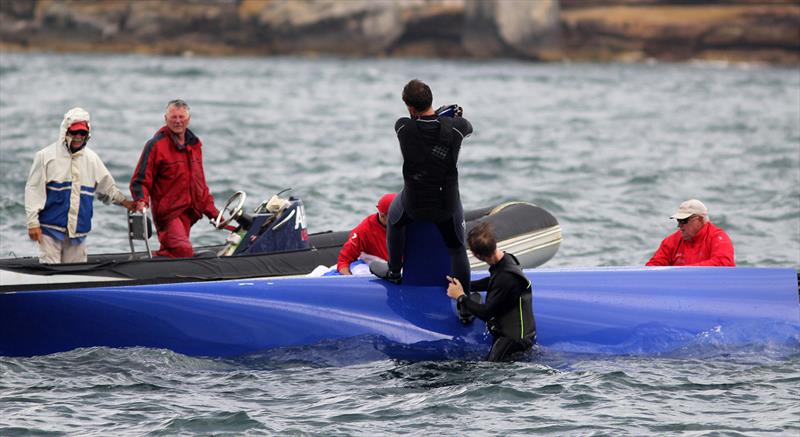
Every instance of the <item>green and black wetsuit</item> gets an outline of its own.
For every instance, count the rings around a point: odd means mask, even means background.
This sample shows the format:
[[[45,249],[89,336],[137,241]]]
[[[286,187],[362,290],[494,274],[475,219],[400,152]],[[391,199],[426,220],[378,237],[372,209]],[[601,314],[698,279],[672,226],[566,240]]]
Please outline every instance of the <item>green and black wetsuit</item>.
[[[459,304],[485,322],[494,338],[493,344],[487,359],[491,361],[502,361],[513,353],[529,349],[536,341],[536,330],[532,307],[532,285],[522,271],[518,261],[512,254],[506,253],[500,261],[489,268],[490,276],[471,283],[471,290],[476,291],[487,291],[485,304],[468,299],[466,295],[459,298]]]

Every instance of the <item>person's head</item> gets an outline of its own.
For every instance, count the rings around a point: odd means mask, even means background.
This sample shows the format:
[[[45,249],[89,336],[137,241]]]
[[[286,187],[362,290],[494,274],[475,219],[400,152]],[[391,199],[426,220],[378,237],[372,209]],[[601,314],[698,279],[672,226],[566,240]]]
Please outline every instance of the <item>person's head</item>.
[[[88,111],[81,107],[74,107],[65,112],[60,128],[60,139],[72,152],[77,151],[86,145],[91,136],[90,119],[91,117]]]
[[[431,89],[423,82],[417,79],[413,79],[406,84],[403,90],[402,98],[412,116],[416,116],[421,113],[425,112],[431,108],[433,100]]]
[[[496,239],[494,229],[491,223],[486,221],[483,221],[474,226],[468,233],[467,239],[468,245],[473,254],[480,260],[486,262],[493,257],[497,250]]]
[[[677,220],[677,225],[682,234],[682,238],[687,241],[692,239],[700,230],[708,220],[708,210],[703,203],[696,199],[690,199],[680,204],[676,212],[669,218]]]
[[[387,218],[388,212],[392,202],[396,198],[396,193],[387,193],[382,196],[379,200],[376,206],[378,213],[378,219],[380,223],[385,227],[387,223]]]
[[[76,150],[82,147],[88,139],[90,130],[88,122],[81,120],[70,124],[67,129],[65,138],[69,143],[69,145],[72,150]]]
[[[169,102],[166,107],[165,117],[165,123],[170,130],[177,135],[183,135],[188,127],[190,120],[190,109],[188,104],[183,100],[177,99]]]

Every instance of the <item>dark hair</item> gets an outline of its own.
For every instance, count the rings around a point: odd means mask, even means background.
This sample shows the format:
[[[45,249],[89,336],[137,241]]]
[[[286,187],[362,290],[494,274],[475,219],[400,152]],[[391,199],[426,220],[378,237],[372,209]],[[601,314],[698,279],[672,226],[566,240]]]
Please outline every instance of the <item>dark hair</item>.
[[[402,98],[406,105],[413,107],[416,111],[424,111],[431,107],[433,99],[432,97],[432,93],[428,85],[417,79],[413,79],[406,84],[403,90]]]
[[[479,223],[470,230],[467,238],[469,247],[475,256],[482,258],[490,258],[495,252],[497,247],[495,234],[493,225],[490,222],[484,221]]]

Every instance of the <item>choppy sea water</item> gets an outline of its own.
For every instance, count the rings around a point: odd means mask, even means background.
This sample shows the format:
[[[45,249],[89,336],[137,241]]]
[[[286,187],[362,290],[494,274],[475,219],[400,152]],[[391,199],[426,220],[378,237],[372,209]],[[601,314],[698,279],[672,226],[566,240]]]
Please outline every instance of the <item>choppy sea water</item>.
[[[549,266],[642,265],[675,224],[667,218],[681,201],[694,196],[709,205],[712,220],[727,230],[735,244],[738,265],[800,267],[800,73],[797,69],[709,64],[533,64],[517,62],[263,58],[227,59],[84,55],[26,55],[1,53],[0,58],[0,256],[34,255],[35,247],[26,239],[23,190],[34,152],[55,140],[64,111],[81,105],[93,115],[92,145],[124,188],[144,144],[161,125],[164,103],[179,96],[192,106],[192,128],[204,141],[206,175],[218,203],[240,188],[249,194],[248,207],[285,187],[304,200],[311,231],[349,229],[372,210],[379,194],[401,188],[400,156],[392,129],[395,119],[405,114],[399,91],[410,78],[419,77],[433,86],[435,104],[460,103],[476,132],[463,146],[460,162],[462,200],[467,209],[510,200],[532,201],[551,211],[562,224],[565,242]],[[389,434],[626,435],[796,435],[800,430],[800,349],[797,342],[730,349],[700,343],[674,356],[629,357],[565,354],[545,349],[520,363],[495,365],[467,359],[413,363],[385,359],[370,340],[355,340],[273,352],[228,360],[193,358],[153,349],[88,349],[34,358],[0,358],[0,435],[206,435],[279,434],[358,435]],[[124,212],[119,208],[97,204],[89,250],[100,252],[126,251]],[[196,244],[216,244],[225,237],[201,221],[192,232]]]

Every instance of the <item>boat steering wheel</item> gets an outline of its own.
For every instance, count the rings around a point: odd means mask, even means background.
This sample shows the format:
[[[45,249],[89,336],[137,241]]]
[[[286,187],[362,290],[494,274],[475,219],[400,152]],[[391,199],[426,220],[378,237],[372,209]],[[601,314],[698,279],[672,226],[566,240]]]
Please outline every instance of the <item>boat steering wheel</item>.
[[[223,207],[219,212],[215,220],[212,219],[212,225],[214,225],[216,229],[222,229],[232,220],[240,217],[243,212],[243,207],[246,197],[246,193],[242,191],[238,191],[231,195],[228,199]],[[225,215],[226,212],[230,213],[226,218]]]

